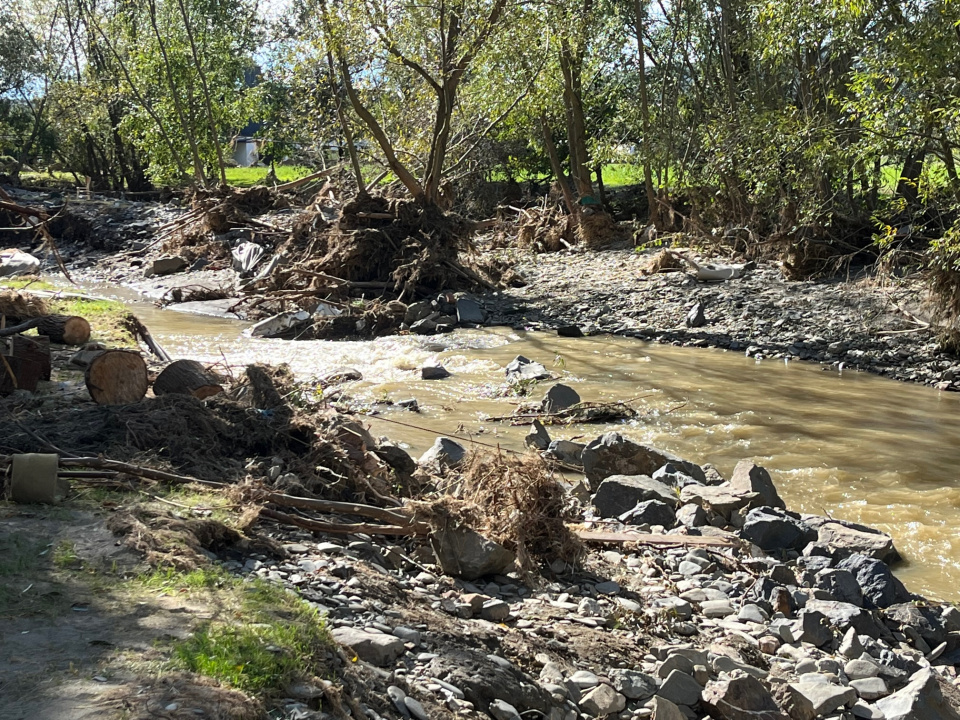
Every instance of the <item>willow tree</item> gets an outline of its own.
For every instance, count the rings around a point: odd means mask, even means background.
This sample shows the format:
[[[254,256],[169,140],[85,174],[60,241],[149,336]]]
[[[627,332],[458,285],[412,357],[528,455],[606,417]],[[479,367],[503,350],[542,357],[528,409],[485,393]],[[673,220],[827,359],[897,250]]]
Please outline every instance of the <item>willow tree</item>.
[[[523,4],[516,0],[344,0],[335,8],[325,0],[319,0],[325,39],[334,56],[342,84],[353,111],[381,151],[386,164],[414,198],[426,204],[441,204],[444,193],[444,180],[450,166],[448,162],[452,146],[457,140],[457,113],[462,108],[461,95],[487,52],[513,30]]]

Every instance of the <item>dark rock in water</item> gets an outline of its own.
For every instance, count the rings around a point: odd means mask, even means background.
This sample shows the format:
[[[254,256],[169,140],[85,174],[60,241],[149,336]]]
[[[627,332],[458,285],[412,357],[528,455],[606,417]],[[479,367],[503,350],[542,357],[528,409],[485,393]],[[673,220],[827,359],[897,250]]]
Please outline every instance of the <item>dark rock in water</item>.
[[[436,312],[431,301],[420,301],[408,305],[404,317],[404,322],[408,325],[412,326],[419,321],[423,320]]]
[[[462,325],[479,325],[485,323],[485,314],[479,304],[473,299],[464,297],[457,300],[455,306],[458,323]]]
[[[887,720],[958,720],[960,716],[943,695],[939,680],[933,670],[926,668],[916,673],[910,680],[908,685],[876,703],[878,708]]]
[[[854,575],[847,570],[831,568],[827,568],[817,572],[812,586],[828,597],[819,598],[838,601],[862,607],[863,603],[863,593]]]
[[[567,385],[558,384],[551,387],[547,392],[542,400],[541,407],[544,412],[551,413],[560,411],[580,403],[581,399],[578,393]]]
[[[562,326],[557,328],[557,335],[561,337],[579,338],[585,336],[579,326],[573,325],[569,325],[567,326]]]
[[[760,495],[763,504],[775,508],[786,509],[786,505],[780,497],[774,484],[768,472],[763,468],[748,461],[740,461],[735,468],[730,482],[730,486],[740,491],[747,492],[754,492]]]
[[[549,443],[547,450],[547,454],[564,463],[572,465],[581,465],[584,444],[566,440],[554,440]]]
[[[421,378],[424,380],[435,380],[444,379],[451,376],[451,373],[441,366],[429,366],[421,368]]]
[[[670,529],[676,522],[676,515],[671,506],[659,500],[649,500],[638,503],[635,507],[618,517],[623,523],[638,525],[642,524],[653,525],[660,525]]]
[[[594,485],[612,475],[643,475],[650,476],[667,463],[671,463],[682,472],[692,477],[699,482],[705,482],[705,476],[701,467],[691,462],[686,461],[668,452],[629,439],[616,432],[609,432],[589,443],[585,449],[583,459],[584,471],[588,481]]]
[[[421,335],[430,335],[437,332],[438,325],[437,321],[438,315],[432,313],[432,315],[417,321],[410,325],[410,330],[416,334]]]
[[[332,369],[325,373],[318,379],[321,386],[327,386],[339,384],[352,381],[361,381],[363,377],[361,372],[352,368],[346,367]]]
[[[466,448],[450,438],[444,437],[438,437],[432,446],[417,461],[420,466],[439,471],[448,468],[456,468],[462,463],[466,455]]]
[[[430,541],[439,563],[444,572],[468,580],[474,580],[486,575],[505,574],[512,569],[515,559],[514,554],[499,544],[485,537],[468,527],[448,525],[431,533]]]
[[[746,675],[726,680],[709,682],[703,691],[701,703],[710,712],[711,716],[723,720],[789,720],[780,710],[769,691],[758,679],[750,675]]]
[[[704,312],[704,303],[698,302],[692,306],[687,315],[685,321],[686,326],[692,328],[698,328],[704,326],[706,323],[706,318]]]
[[[894,577],[888,566],[879,560],[862,555],[854,554],[840,561],[838,567],[850,571],[856,578],[863,592],[864,598],[864,606],[868,608],[885,608],[900,602],[906,602],[910,600],[910,595],[900,580]]]
[[[419,413],[419,408],[418,401],[413,398],[401,400],[396,402],[396,406],[401,407],[410,411],[413,412]]]
[[[552,377],[542,364],[534,362],[523,356],[519,355],[506,366],[505,371],[506,377],[509,382],[535,381]]]
[[[541,450],[545,450],[549,447],[551,440],[546,429],[539,420],[534,420],[532,427],[529,433],[525,436],[524,441],[526,447]]]
[[[636,507],[639,503],[649,500],[657,500],[675,508],[678,503],[677,496],[670,486],[646,476],[632,476],[616,475],[607,478],[600,484],[592,500],[599,516],[607,518],[617,518]]]
[[[400,473],[409,475],[416,471],[417,467],[417,463],[404,449],[389,441],[381,440],[378,446],[373,451],[378,457]]]
[[[789,549],[799,550],[816,537],[816,533],[802,522],[799,517],[778,508],[768,507],[758,507],[748,513],[739,534],[743,538],[757,545],[765,551],[775,551]]]

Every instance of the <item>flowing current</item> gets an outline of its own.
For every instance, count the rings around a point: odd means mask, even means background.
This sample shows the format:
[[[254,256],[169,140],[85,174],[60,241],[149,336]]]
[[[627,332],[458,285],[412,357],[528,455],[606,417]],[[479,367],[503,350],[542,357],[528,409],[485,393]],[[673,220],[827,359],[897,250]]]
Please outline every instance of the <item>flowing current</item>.
[[[960,601],[960,442],[960,395],[805,363],[761,362],[728,351],[680,348],[606,336],[571,339],[499,328],[433,337],[392,337],[363,342],[255,340],[242,335],[244,323],[165,310],[140,302],[132,307],[172,356],[242,366],[250,362],[285,363],[304,381],[341,366],[360,370],[364,379],[344,386],[347,395],[380,411],[369,419],[373,432],[406,444],[415,458],[440,434],[520,450],[527,428],[486,421],[486,417],[509,415],[521,399],[503,396],[505,365],[518,354],[540,362],[588,401],[633,400],[642,417],[628,422],[547,428],[554,438],[589,440],[611,429],[701,463],[712,462],[727,478],[738,460],[748,458],[768,468],[789,509],[857,521],[890,532],[905,561],[895,571],[911,591],[942,600]],[[419,367],[442,364],[453,376],[439,381],[421,381]],[[374,402],[416,398],[421,414]],[[130,295],[100,288],[95,294],[130,300]],[[543,383],[528,400],[539,400],[549,383]]]

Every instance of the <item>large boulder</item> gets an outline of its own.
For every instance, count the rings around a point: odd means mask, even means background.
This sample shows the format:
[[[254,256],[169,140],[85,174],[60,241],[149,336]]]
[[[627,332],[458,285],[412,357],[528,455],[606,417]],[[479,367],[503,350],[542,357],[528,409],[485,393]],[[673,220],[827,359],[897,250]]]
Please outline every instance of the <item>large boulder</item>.
[[[670,463],[699,482],[705,482],[704,471],[700,466],[682,459],[668,452],[629,439],[616,432],[610,432],[588,443],[583,454],[584,472],[588,480],[594,487],[604,479],[613,475],[643,475],[650,476],[665,464]]]
[[[632,476],[614,475],[601,482],[592,500],[598,515],[605,518],[618,518],[644,501],[655,500],[662,502],[673,508],[677,507],[678,503],[677,495],[671,486],[643,475]]]
[[[817,596],[823,599],[834,600],[862,607],[863,603],[863,594],[858,582],[850,571],[837,568],[826,568],[817,572],[814,578],[813,587],[818,591]]]
[[[774,507],[765,506],[752,509],[746,516],[740,535],[744,539],[755,544],[765,551],[780,551],[789,549],[800,550],[816,537],[816,532],[801,521],[799,515]]]
[[[851,523],[832,521],[819,525],[817,543],[828,548],[833,552],[834,557],[842,558],[854,554],[859,554],[878,559],[890,564],[900,560],[900,556],[895,547],[891,536],[878,530]]]
[[[853,574],[861,588],[864,598],[864,607],[871,608],[885,608],[897,603],[905,602],[910,600],[910,595],[900,580],[894,577],[888,566],[884,562],[864,555],[854,554],[840,561],[837,567],[849,571]]]
[[[725,680],[708,682],[702,694],[702,704],[712,717],[722,720],[788,720],[787,716],[781,712],[766,687],[756,678],[750,675]]]
[[[514,554],[499,544],[481,535],[469,527],[448,527],[433,532],[430,537],[431,544],[441,567],[445,573],[460,577],[466,580],[474,580],[486,575],[504,574],[512,569],[515,559]]]
[[[793,720],[813,720],[818,717],[829,714],[844,707],[854,704],[858,698],[856,692],[853,688],[818,682],[799,682],[781,685],[776,694],[781,708],[785,710]]]
[[[786,505],[780,497],[774,484],[768,472],[763,468],[749,461],[743,460],[736,465],[732,478],[729,482],[731,488],[744,493],[758,493],[764,505],[781,509],[786,509]]]
[[[909,683],[902,689],[875,703],[887,720],[959,720],[960,714],[944,698],[938,679],[931,669],[924,668],[912,676]]]
[[[563,384],[555,384],[546,392],[541,404],[542,411],[548,413],[555,413],[581,403],[581,399],[578,393],[572,388]]]

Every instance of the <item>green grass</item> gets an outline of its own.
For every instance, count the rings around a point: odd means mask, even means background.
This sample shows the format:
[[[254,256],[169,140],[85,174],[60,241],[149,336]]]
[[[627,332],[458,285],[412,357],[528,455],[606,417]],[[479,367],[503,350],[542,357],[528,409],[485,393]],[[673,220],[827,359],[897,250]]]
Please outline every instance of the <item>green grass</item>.
[[[326,655],[335,645],[324,618],[298,597],[278,586],[263,580],[243,581],[229,577],[226,581],[236,594],[237,603],[228,617],[205,622],[188,638],[174,643],[172,666],[220,680],[246,692],[270,696],[282,694],[289,685],[297,681],[328,674]],[[178,583],[188,587],[198,582],[208,582],[212,576],[190,578],[191,572]]]
[[[267,176],[269,168],[265,167],[237,167],[233,168],[226,168],[226,175],[228,184],[238,187],[250,187],[262,181]],[[285,165],[275,166],[275,171],[278,182],[283,183],[295,180],[310,174],[314,170],[305,166],[295,165],[291,166]]]

